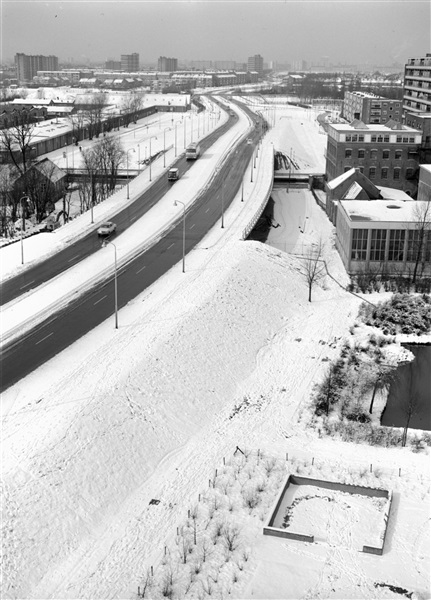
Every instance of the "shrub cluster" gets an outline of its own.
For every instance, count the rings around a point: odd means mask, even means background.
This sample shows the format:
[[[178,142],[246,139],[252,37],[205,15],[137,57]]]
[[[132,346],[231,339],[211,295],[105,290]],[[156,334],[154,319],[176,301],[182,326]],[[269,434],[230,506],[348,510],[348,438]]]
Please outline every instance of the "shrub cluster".
[[[352,277],[347,289],[352,292],[359,293],[370,293],[383,291],[397,293],[431,293],[431,278],[419,278],[414,283],[409,276],[395,275],[376,273],[371,270],[358,273]]]
[[[384,334],[396,335],[397,333],[414,334],[420,334],[429,332],[431,328],[431,302],[430,297],[426,294],[419,296],[414,296],[407,294],[395,294],[391,299],[374,307],[366,303],[361,304],[360,314],[363,320],[367,325],[373,326],[381,328]]]

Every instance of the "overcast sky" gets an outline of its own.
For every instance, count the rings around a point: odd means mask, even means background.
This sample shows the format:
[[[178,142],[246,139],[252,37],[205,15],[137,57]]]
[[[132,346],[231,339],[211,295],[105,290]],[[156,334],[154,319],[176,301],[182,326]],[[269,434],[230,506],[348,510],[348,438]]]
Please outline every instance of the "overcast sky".
[[[75,61],[119,59],[121,54],[140,53],[140,63],[156,63],[160,55],[189,60],[235,60],[243,63],[250,55],[261,54],[265,61],[291,62],[302,59],[316,63],[325,55],[333,64],[381,64],[404,63],[408,57],[423,56],[430,51],[430,0],[348,0],[340,1],[318,0],[228,0],[151,1],[141,0],[71,0],[64,2],[45,0],[1,0],[2,61],[13,59],[15,53],[57,55],[61,61],[71,58]]]

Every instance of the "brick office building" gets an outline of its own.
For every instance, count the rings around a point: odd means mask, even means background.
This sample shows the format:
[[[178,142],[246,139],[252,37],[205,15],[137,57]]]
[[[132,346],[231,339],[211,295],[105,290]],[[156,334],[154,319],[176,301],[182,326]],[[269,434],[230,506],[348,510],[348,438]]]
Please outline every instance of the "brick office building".
[[[378,124],[385,123],[391,120],[402,122],[402,104],[401,100],[388,99],[371,93],[358,91],[356,92],[345,92],[343,106],[343,117],[350,122],[356,119],[368,124]]]
[[[421,145],[422,137],[422,132],[394,121],[390,121],[385,124],[365,124],[361,121],[356,120],[349,124],[329,124],[326,157],[326,175],[328,182],[354,167],[359,168],[375,185],[384,186],[400,189],[414,197],[417,192],[417,185],[419,166],[419,158],[418,151]]]

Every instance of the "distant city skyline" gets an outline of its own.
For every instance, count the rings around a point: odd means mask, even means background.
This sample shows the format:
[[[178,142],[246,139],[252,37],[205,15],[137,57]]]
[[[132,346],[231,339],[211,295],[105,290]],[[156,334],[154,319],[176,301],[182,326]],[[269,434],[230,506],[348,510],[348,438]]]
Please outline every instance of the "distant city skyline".
[[[127,0],[98,2],[74,0],[65,3],[56,1],[1,0],[2,39],[2,62],[12,62],[16,53],[56,55],[62,63],[72,59],[76,64],[91,62],[101,63],[109,59],[119,59],[122,54],[139,53],[141,64],[156,64],[159,56],[177,57],[179,64],[183,61],[202,60],[247,62],[249,56],[261,54],[265,63],[273,62],[286,63],[304,60],[318,65],[319,58],[333,64],[403,64],[411,57],[423,55],[430,50],[430,2],[419,0],[400,2],[395,0],[353,1],[302,0],[228,1],[209,0],[205,1],[160,0],[132,2]]]

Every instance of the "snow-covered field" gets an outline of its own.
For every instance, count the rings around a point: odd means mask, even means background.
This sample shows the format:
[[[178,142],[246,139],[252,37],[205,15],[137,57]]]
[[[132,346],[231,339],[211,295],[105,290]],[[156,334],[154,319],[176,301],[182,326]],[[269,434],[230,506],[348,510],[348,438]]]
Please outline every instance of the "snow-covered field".
[[[374,585],[382,583],[407,589],[421,597],[429,597],[429,456],[397,448],[365,447],[320,437],[308,425],[308,401],[314,384],[322,377],[328,359],[335,358],[356,317],[360,301],[329,278],[313,291],[313,303],[307,302],[307,288],[294,255],[321,237],[329,241],[324,249],[331,272],[342,284],[348,281],[341,262],[332,244],[333,228],[308,191],[301,191],[308,223],[303,233],[286,229],[286,247],[292,255],[256,242],[240,242],[240,232],[258,202],[249,190],[248,203],[236,198],[226,214],[225,229],[215,227],[187,257],[185,275],[179,264],[120,312],[120,329],[115,331],[111,319],[5,392],[2,428],[3,509],[3,598],[134,598],[147,567],[160,565],[166,544],[174,549],[177,529],[187,519],[187,511],[208,488],[208,481],[237,447],[259,450],[284,462],[288,452],[292,469],[302,474],[376,485],[395,491],[385,554],[381,557],[358,553],[357,548],[341,546],[336,538],[311,544],[264,537],[261,530],[246,519],[249,510],[238,505],[235,517],[251,551],[245,575],[239,574],[231,598],[399,598],[390,588]],[[311,164],[312,150],[302,148],[304,128],[310,140],[323,138],[305,110],[286,108],[287,119],[279,119],[264,141],[288,152],[291,146]],[[204,597],[203,587],[196,586],[192,597]],[[292,125],[298,115],[304,125]],[[342,513],[337,522],[346,524]]]

